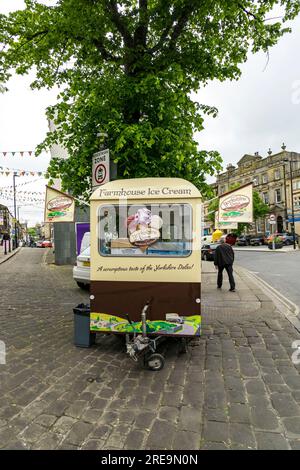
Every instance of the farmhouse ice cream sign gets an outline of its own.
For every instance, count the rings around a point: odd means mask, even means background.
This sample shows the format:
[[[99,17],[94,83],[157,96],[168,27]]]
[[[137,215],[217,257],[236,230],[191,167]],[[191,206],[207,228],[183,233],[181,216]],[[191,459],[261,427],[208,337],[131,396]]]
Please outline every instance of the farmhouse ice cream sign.
[[[252,223],[253,221],[253,184],[249,184],[222,196],[219,201],[219,222]]]
[[[45,222],[74,222],[74,215],[75,203],[73,198],[66,194],[54,189],[47,186],[46,189],[45,214]]]

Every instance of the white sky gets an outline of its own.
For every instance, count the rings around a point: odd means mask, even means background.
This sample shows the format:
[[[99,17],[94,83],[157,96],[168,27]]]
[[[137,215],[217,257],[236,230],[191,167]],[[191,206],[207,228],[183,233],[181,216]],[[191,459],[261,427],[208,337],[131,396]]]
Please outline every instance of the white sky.
[[[49,164],[50,155],[44,153],[38,157],[17,155],[4,157],[1,152],[34,150],[37,145],[42,142],[48,130],[48,126],[45,114],[46,107],[55,102],[56,96],[55,91],[32,91],[29,86],[35,75],[32,74],[26,77],[14,76],[8,83],[9,92],[0,95],[0,167],[15,169],[44,172]],[[28,220],[29,226],[34,226],[38,222],[43,221],[44,208],[42,203],[27,202],[36,206],[25,206],[17,197],[17,203],[21,223]],[[46,182],[42,177],[37,182],[38,176],[23,177],[16,177],[16,185],[23,184],[18,189],[24,191],[44,191]],[[6,13],[23,7],[23,0],[0,0],[0,13]],[[0,187],[5,187],[13,185],[13,177],[10,175],[6,177],[0,176]],[[7,205],[14,215],[13,201],[0,196],[0,203]],[[30,184],[23,185],[26,181]]]
[[[300,64],[299,58],[300,35],[300,16],[292,24],[293,32],[281,39],[278,45],[271,49],[268,66],[265,54],[250,55],[247,63],[242,66],[243,75],[238,82],[213,82],[199,92],[195,98],[201,103],[215,106],[220,110],[217,119],[206,117],[205,122],[205,130],[197,136],[200,149],[218,150],[224,159],[224,168],[230,162],[234,164],[246,153],[253,153],[258,150],[265,157],[269,148],[275,153],[279,151],[283,141],[287,146],[287,150],[300,151],[299,133],[300,119]],[[45,114],[45,107],[56,102],[56,91],[33,91],[29,88],[30,78],[14,76],[8,85],[10,92],[0,96],[0,151],[32,150],[43,140],[48,129]],[[40,171],[45,171],[49,161],[49,155],[45,154],[38,157],[4,157],[0,155],[0,167]],[[20,220],[29,220],[30,225],[43,220],[43,208],[20,207]],[[22,8],[24,0],[0,0],[0,13],[6,13],[10,10]],[[45,180],[21,187],[25,190],[42,191],[45,186]],[[4,178],[0,177],[0,186],[12,185],[12,176]],[[16,184],[32,180],[37,178],[19,177]],[[0,198],[0,202],[7,205],[7,201]],[[56,2],[44,0],[47,5]],[[8,203],[12,210],[13,201]]]

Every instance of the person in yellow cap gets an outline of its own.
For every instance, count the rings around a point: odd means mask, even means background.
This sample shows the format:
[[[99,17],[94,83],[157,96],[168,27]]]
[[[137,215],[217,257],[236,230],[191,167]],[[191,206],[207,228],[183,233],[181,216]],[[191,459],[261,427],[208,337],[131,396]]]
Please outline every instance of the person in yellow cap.
[[[215,229],[212,235],[212,241],[215,243],[219,241],[223,234],[223,232],[221,230],[217,229]]]

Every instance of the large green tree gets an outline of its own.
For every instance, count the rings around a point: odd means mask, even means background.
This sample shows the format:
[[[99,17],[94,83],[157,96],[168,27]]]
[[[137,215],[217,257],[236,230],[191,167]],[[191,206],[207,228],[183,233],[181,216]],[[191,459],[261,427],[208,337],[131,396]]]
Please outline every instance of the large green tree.
[[[60,86],[60,91],[57,104],[48,109],[48,117],[56,122],[57,131],[47,136],[43,146],[59,143],[66,148],[70,156],[68,160],[53,159],[48,172],[53,177],[61,176],[65,189],[71,189],[75,195],[84,194],[90,187],[91,157],[98,147],[97,133],[107,133],[109,147],[118,167],[119,177],[167,176],[181,176],[193,182],[205,193],[208,188],[204,178],[220,169],[221,159],[217,152],[200,150],[193,136],[196,131],[202,131],[205,113],[216,115],[215,107],[204,106],[192,100],[191,93],[212,80],[238,79],[240,72],[239,65],[246,61],[248,51],[268,51],[288,29],[284,24],[299,13],[299,0],[64,0],[58,0],[52,7],[39,0],[25,0],[26,9],[0,16],[0,81],[6,82],[12,70],[22,75],[33,69],[36,73],[35,88]],[[280,4],[283,11],[281,20],[270,20],[273,7]]]

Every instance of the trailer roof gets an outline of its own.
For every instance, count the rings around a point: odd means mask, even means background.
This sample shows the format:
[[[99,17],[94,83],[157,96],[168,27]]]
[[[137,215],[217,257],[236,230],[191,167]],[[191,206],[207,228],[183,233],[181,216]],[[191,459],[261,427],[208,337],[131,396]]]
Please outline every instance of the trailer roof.
[[[194,198],[201,198],[201,195],[198,189],[190,182],[180,178],[139,178],[135,179],[131,179],[115,180],[98,187],[91,196],[90,200],[115,200],[120,198],[135,199],[171,199],[175,198],[179,199]]]

